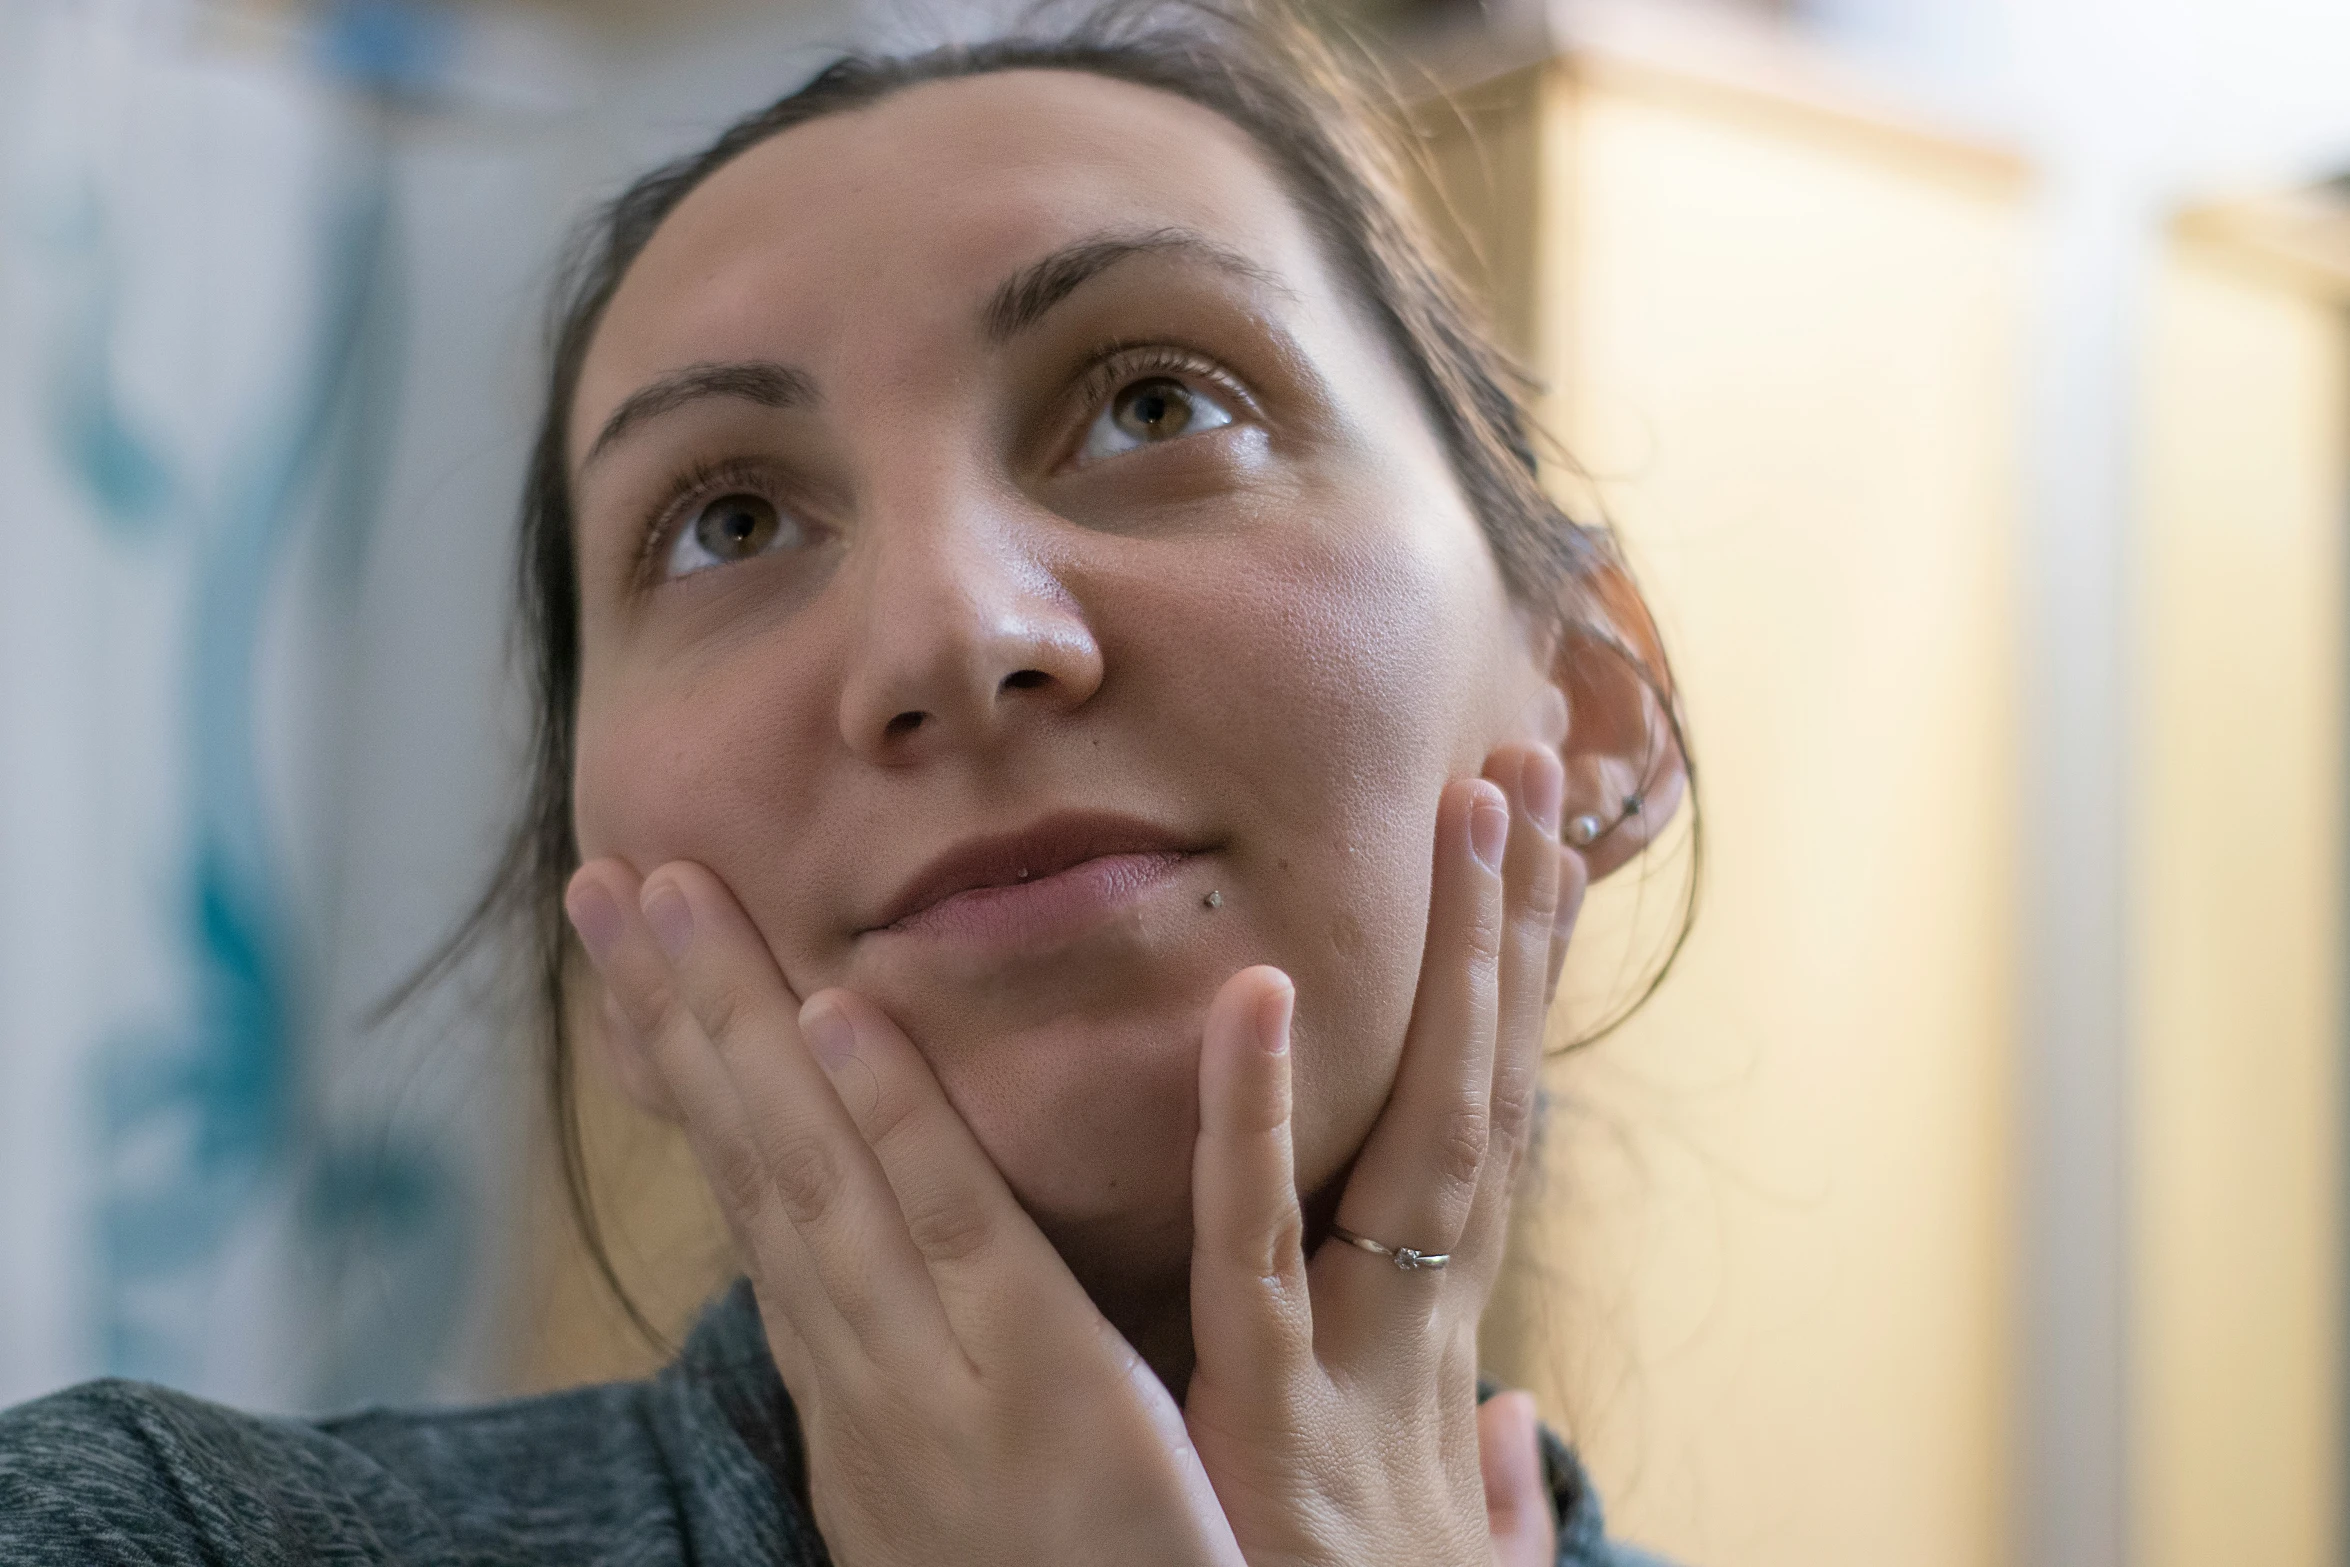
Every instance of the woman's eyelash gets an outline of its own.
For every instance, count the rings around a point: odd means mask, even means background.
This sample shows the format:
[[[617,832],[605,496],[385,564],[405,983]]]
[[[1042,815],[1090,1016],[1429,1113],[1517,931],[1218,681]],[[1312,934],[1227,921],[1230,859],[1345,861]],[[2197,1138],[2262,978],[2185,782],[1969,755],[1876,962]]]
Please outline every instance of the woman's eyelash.
[[[1234,400],[1238,410],[1254,411],[1254,399],[1231,373],[1205,355],[1164,343],[1111,342],[1093,353],[1077,384],[1078,405],[1089,413],[1130,383],[1156,374],[1200,380]],[[739,460],[716,463],[696,462],[684,470],[646,520],[637,554],[635,577],[640,585],[657,580],[664,551],[694,507],[723,494],[739,492],[775,497],[776,483],[762,465]]]
[[[680,525],[690,518],[694,507],[727,493],[752,493],[772,498],[776,487],[772,479],[759,464],[735,460],[718,463],[696,462],[683,471],[668,492],[666,499],[652,511],[643,531],[634,575],[640,586],[657,580],[664,551]]]
[[[1137,379],[1155,375],[1194,378],[1235,399],[1238,411],[1255,412],[1254,398],[1232,374],[1207,356],[1171,345],[1112,342],[1097,350],[1077,382],[1077,402],[1089,414],[1123,387]]]

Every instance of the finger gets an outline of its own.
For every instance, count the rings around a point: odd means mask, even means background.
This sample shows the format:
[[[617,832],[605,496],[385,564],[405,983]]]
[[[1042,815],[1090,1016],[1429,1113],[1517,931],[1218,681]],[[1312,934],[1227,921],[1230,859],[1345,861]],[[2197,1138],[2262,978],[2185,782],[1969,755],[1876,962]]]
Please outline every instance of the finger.
[[[1508,805],[1492,783],[1473,778],[1448,785],[1439,806],[1428,937],[1417,992],[1394,1087],[1341,1194],[1336,1223],[1391,1248],[1451,1254],[1461,1239],[1487,1153],[1502,909],[1502,867],[1509,824]],[[1312,1264],[1319,1322],[1331,1321],[1319,1304],[1326,1288],[1342,1307],[1340,1322],[1364,1324],[1371,1336],[1353,1346],[1362,1350],[1384,1337],[1382,1329],[1426,1317],[1443,1294],[1428,1275],[1400,1277],[1390,1261],[1344,1244],[1321,1247]]]
[[[1200,1126],[1193,1158],[1194,1233],[1191,1276],[1191,1311],[1198,1375],[1229,1388],[1266,1389],[1310,1358],[1313,1339],[1291,1136],[1290,1028],[1295,1002],[1294,984],[1278,969],[1259,966],[1242,971],[1221,987],[1207,1014],[1200,1063]]]
[[[779,1304],[770,1307],[755,1281],[752,1286],[776,1369],[803,1423],[817,1420],[822,1390],[816,1375],[816,1362],[790,1313]]]
[[[1571,851],[1561,851],[1561,887],[1552,935],[1545,988],[1545,1006],[1555,1000],[1570,944],[1589,885],[1589,866],[1582,856]]]
[[[680,1122],[705,1172],[736,1158],[750,1146],[749,1130],[725,1074],[678,1001],[667,963],[638,907],[641,880],[623,861],[599,859],[576,871],[566,891],[566,911],[603,983],[606,1007],[617,1016],[614,1045],[636,1058],[636,1070],[651,1076],[646,1099],[665,1105]],[[721,1204],[738,1244],[748,1251],[752,1237],[736,1223],[743,1215]]]
[[[851,991],[832,989],[811,996],[800,1013],[805,1037],[889,1184],[910,1239],[929,1270],[947,1319],[965,1353],[983,1367],[1048,1344],[1062,1346],[1079,1340],[1049,1331],[1056,1322],[1091,1329],[1099,1314],[946,1096],[919,1050],[878,1006]]]
[[[567,889],[566,909],[602,979],[603,1002],[615,1050],[633,1059],[628,1072],[648,1075],[647,1095],[661,1102],[666,1117],[681,1126],[706,1177],[730,1158],[748,1158],[749,1132],[730,1084],[704,1041],[678,1040],[699,1030],[674,1027],[668,966],[637,905],[642,882],[624,862],[609,860],[584,865]],[[738,1213],[721,1206],[739,1252],[753,1263],[753,1286],[776,1367],[799,1408],[810,1411],[819,1393],[805,1336],[792,1313],[815,1311],[821,1323],[834,1315],[822,1296],[804,1247],[789,1230],[754,1238]]]
[[[597,986],[599,1037],[604,1047],[602,1058],[633,1105],[671,1125],[682,1124],[682,1114],[666,1082],[653,1063],[647,1047],[609,982]]]
[[[1504,790],[1513,812],[1504,864],[1503,933],[1496,986],[1497,1008],[1488,1151],[1475,1202],[1460,1245],[1483,1268],[1497,1267],[1501,1248],[1496,1230],[1505,1223],[1535,1101],[1548,1006],[1549,955],[1554,939],[1564,853],[1558,837],[1565,773],[1555,753],[1542,746],[1510,746],[1497,751],[1488,761],[1486,777]]]
[[[790,1319],[795,1343],[814,1335],[837,1343],[847,1332],[823,1291],[805,1247],[788,1225],[761,1224],[758,1214],[728,1199],[726,1172],[754,1169],[759,1156],[743,1107],[724,1068],[676,994],[668,962],[638,906],[642,882],[625,863],[606,859],[582,866],[567,890],[566,909],[602,979],[608,999],[630,1037],[623,1047],[637,1050],[647,1071],[658,1077],[740,1251],[750,1268],[772,1339],[775,1322]]]
[[[1515,1391],[1496,1394],[1479,1407],[1477,1415],[1480,1466],[1496,1567],[1552,1567],[1557,1549],[1555,1513],[1541,1463],[1536,1408],[1531,1394]]]
[[[702,866],[676,861],[647,876],[639,903],[664,952],[680,1006],[670,1009],[679,1053],[716,1061],[748,1132],[710,1174],[723,1202],[746,1214],[755,1241],[795,1234],[824,1296],[865,1358],[905,1370],[937,1356],[952,1345],[941,1303],[882,1171],[798,1030],[799,1008],[763,939],[722,882]],[[804,1335],[821,1338],[822,1330],[794,1311]]]

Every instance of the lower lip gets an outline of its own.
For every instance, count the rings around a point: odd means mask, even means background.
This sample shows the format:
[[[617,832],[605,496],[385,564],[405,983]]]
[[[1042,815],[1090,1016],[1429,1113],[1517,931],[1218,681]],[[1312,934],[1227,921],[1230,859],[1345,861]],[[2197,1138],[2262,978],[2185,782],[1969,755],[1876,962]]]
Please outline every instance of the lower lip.
[[[1077,935],[1099,920],[1131,904],[1176,873],[1192,855],[1180,852],[1105,854],[1047,876],[1009,885],[970,889],[950,896],[886,928],[885,932],[969,946],[1029,947]]]

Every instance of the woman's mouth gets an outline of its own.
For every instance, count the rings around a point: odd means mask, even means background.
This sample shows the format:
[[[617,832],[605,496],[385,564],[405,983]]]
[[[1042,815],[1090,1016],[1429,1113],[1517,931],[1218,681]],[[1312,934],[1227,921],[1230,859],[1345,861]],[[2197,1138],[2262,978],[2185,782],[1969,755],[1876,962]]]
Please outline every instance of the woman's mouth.
[[[942,853],[907,881],[863,934],[901,935],[964,946],[1011,948],[1032,947],[1071,937],[1135,901],[1174,875],[1202,849],[1172,833],[1135,819],[1092,813],[1052,815],[1014,834],[968,840]]]

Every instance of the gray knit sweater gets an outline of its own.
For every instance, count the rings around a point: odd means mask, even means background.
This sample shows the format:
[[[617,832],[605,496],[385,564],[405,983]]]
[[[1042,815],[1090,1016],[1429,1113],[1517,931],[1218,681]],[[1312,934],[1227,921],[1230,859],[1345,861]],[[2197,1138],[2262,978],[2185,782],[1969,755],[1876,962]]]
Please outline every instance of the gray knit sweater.
[[[30,1567],[282,1567],[310,1563],[459,1567],[584,1567],[594,1564],[773,1564],[816,1567],[827,1559],[805,1500],[805,1470],[798,1426],[769,1356],[750,1288],[740,1282],[703,1315],[678,1361],[651,1379],[445,1412],[370,1411],[316,1422],[254,1417],[148,1385],[97,1381],[0,1414],[0,1563]],[[1572,1455],[1545,1432],[1545,1462],[1562,1525],[1559,1567],[1642,1567],[1653,1560],[1604,1541],[1598,1505]]]

